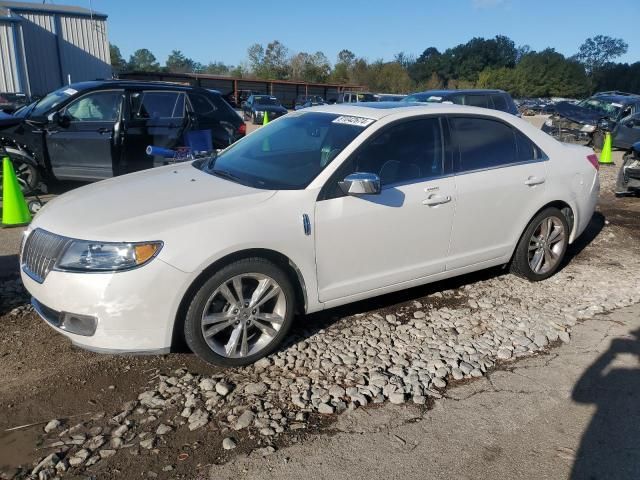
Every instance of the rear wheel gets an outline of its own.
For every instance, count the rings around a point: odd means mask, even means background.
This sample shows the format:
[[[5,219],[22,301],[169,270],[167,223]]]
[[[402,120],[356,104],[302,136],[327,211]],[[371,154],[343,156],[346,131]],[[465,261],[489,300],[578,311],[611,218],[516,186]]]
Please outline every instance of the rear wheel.
[[[286,336],[293,320],[295,308],[295,296],[293,287],[286,273],[270,261],[260,258],[251,258],[237,261],[223,268],[206,281],[195,295],[188,310],[185,322],[185,339],[191,350],[208,363],[223,366],[240,366],[250,364],[274,351]]]
[[[511,263],[511,272],[532,281],[539,281],[550,277],[557,271],[561,264],[567,249],[569,234],[569,227],[566,217],[559,209],[550,207],[542,211],[531,221],[520,240]]]

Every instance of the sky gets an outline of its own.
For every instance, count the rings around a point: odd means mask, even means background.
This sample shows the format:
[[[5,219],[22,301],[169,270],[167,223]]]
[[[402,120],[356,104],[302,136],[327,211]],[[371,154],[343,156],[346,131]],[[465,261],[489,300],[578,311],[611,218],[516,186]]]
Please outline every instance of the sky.
[[[293,53],[323,51],[333,64],[338,52],[345,48],[372,61],[377,59],[390,60],[400,51],[417,56],[428,47],[434,46],[441,50],[463,43],[475,36],[489,38],[499,34],[508,36],[518,45],[529,45],[534,51],[550,47],[567,56],[574,54],[586,38],[599,34],[623,38],[629,45],[628,53],[617,60],[630,63],[640,61],[640,29],[628,27],[640,20],[640,0],[462,0],[341,0],[306,1],[302,0],[241,1],[205,0],[55,0],[53,3],[75,4],[108,14],[108,40],[119,47],[125,59],[138,48],[149,48],[162,64],[174,48],[199,62],[220,61],[234,66],[246,61],[246,48],[255,43],[265,44],[277,39]]]

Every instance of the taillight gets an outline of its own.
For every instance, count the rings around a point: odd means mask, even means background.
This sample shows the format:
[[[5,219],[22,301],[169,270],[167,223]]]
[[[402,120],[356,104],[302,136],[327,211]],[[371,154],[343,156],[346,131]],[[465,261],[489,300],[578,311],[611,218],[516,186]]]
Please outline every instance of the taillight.
[[[238,131],[238,133],[241,135],[246,135],[246,125],[247,124],[243,123],[239,126]]]
[[[596,170],[599,170],[599,162],[598,158],[595,154],[591,154],[586,157],[589,162],[593,165]]]

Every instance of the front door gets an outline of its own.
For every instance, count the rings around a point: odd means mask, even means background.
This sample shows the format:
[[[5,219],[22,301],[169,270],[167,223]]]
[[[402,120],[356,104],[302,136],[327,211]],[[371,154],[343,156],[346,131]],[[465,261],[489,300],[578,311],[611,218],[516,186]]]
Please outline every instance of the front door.
[[[48,153],[53,173],[57,179],[89,180],[98,180],[113,177],[113,161],[119,154],[116,139],[120,129],[123,94],[122,90],[91,91],[67,105],[59,114],[62,121],[58,124],[50,126],[45,134]]]
[[[453,143],[459,152],[455,164],[456,210],[451,239],[450,258],[446,269],[452,270],[509,256],[528,222],[544,202],[546,174],[546,156],[534,143],[518,130],[498,120],[484,117],[458,117],[449,119],[453,135]]]
[[[183,133],[186,125],[185,110],[185,93],[181,91],[165,90],[149,90],[147,91],[130,91],[129,95],[126,133],[119,168],[119,173],[130,173],[165,164],[168,160],[163,157],[152,157],[145,154],[148,146],[153,146],[173,149],[179,146],[184,146]]]
[[[452,177],[446,175],[440,120],[436,116],[404,121],[385,127],[359,149],[343,164],[325,187],[317,203],[315,215],[317,275],[320,301],[325,302],[399,284],[445,271],[453,216],[454,194]],[[337,182],[353,172],[376,173],[381,179],[382,191],[379,195],[347,196],[337,187]]]

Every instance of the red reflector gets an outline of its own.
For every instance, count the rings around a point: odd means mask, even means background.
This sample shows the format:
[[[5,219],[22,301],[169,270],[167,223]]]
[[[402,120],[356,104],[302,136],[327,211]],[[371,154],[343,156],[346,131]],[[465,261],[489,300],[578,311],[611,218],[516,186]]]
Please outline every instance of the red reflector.
[[[246,135],[246,125],[247,124],[243,123],[239,126],[238,131],[238,133],[244,135]]]
[[[596,155],[595,154],[591,154],[586,157],[589,162],[593,165],[596,170],[599,170],[599,161]]]

